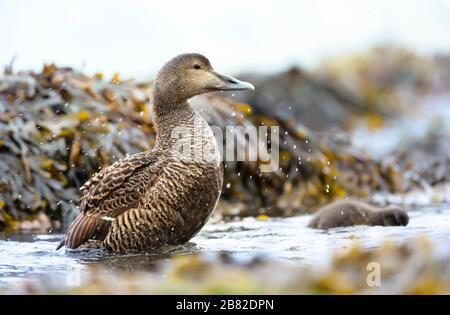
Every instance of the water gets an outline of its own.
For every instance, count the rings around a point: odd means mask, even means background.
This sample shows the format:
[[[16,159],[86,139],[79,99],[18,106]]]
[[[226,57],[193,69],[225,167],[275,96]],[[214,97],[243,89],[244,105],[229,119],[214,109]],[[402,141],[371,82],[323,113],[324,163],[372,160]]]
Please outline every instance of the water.
[[[188,244],[161,254],[139,254],[119,255],[109,254],[100,250],[87,250],[74,252],[54,250],[63,235],[48,235],[16,234],[0,240],[0,290],[13,290],[30,282],[56,288],[79,285],[80,277],[86,276],[97,267],[102,266],[114,277],[116,270],[157,270],[160,263],[168,260],[171,256],[197,252],[207,255],[227,251],[236,261],[246,262],[257,256],[263,256],[293,264],[323,265],[328,263],[331,256],[335,251],[344,249],[355,242],[366,248],[374,248],[381,245],[386,239],[399,243],[418,236],[426,236],[435,246],[436,254],[450,255],[450,204],[433,207],[423,207],[418,210],[410,211],[410,224],[406,227],[375,227],[359,226],[321,231],[306,228],[311,216],[300,216],[289,218],[274,218],[267,221],[259,221],[253,218],[247,218],[237,222],[213,224],[209,224]],[[161,277],[165,276],[161,270]]]

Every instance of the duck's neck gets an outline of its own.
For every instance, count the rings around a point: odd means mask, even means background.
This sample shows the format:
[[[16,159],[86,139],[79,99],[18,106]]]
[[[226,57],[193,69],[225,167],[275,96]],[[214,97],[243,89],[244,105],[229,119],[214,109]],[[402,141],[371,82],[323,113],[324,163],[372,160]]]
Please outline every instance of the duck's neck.
[[[153,98],[153,106],[154,120],[156,131],[156,146],[163,149],[169,149],[180,139],[179,135],[189,137],[193,134],[194,122],[196,115],[196,113],[186,100],[179,100],[163,93],[155,92]]]

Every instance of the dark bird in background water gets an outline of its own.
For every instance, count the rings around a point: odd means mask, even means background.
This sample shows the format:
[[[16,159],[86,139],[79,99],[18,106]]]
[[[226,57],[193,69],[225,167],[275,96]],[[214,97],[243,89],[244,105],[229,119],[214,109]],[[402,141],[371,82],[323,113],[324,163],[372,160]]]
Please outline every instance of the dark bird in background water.
[[[229,91],[254,89],[252,84],[215,72],[207,58],[199,54],[182,54],[167,62],[158,73],[153,86],[153,103],[154,121],[156,128],[156,145],[152,151],[138,153],[120,160],[96,174],[81,189],[82,195],[79,202],[80,213],[72,223],[58,249],[64,246],[71,249],[75,249],[91,240],[100,241],[109,251],[122,252],[141,250],[155,250],[163,246],[183,244],[191,239],[206,223],[215,207],[221,192],[223,180],[223,168],[221,159],[213,132],[204,119],[186,101],[196,95],[214,91]]]
[[[409,219],[407,212],[399,206],[392,205],[385,208],[379,208],[366,203],[352,200],[346,201],[338,201],[320,208],[311,221],[308,226],[312,228],[321,229],[327,229],[337,227],[341,227],[357,225],[382,226],[407,226]]]

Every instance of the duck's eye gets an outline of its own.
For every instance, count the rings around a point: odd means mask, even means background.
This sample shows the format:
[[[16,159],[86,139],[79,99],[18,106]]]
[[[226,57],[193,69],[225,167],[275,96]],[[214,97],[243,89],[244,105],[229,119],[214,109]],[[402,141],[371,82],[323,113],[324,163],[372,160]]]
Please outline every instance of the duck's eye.
[[[201,69],[200,65],[196,64],[194,65],[194,69]]]

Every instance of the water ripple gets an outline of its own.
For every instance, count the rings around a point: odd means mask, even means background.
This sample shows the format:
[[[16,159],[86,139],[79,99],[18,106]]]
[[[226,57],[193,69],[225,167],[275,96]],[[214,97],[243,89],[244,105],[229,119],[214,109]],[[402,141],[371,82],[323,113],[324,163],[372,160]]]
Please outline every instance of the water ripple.
[[[110,254],[102,250],[56,251],[55,248],[63,235],[40,235],[24,234],[14,235],[0,241],[0,288],[8,288],[24,281],[40,282],[45,275],[46,282],[51,274],[52,283],[46,285],[58,287],[74,284],[93,267],[101,265],[112,270],[157,270],[159,264],[172,256],[198,252],[209,254],[223,252],[229,253],[236,261],[247,262],[260,255],[282,260],[295,264],[324,264],[328,262],[333,252],[348,247],[355,241],[365,248],[375,248],[388,239],[393,242],[399,243],[411,238],[423,235],[436,244],[436,251],[443,255],[449,255],[450,227],[450,207],[426,208],[410,213],[410,224],[406,227],[373,227],[359,226],[321,231],[306,228],[310,216],[300,216],[289,218],[274,218],[267,221],[260,221],[250,218],[241,221],[208,225],[189,243],[183,246],[169,249],[161,253],[138,253],[124,255]]]

